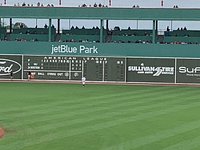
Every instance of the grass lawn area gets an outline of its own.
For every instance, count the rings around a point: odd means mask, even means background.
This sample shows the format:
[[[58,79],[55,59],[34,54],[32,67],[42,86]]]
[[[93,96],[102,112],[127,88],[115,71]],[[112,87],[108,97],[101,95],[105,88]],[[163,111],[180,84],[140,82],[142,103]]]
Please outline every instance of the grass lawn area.
[[[31,83],[0,83],[0,127],[4,128],[6,133],[4,137],[0,140],[0,150],[200,150],[200,87],[163,86],[106,85],[88,85],[84,86],[75,84]]]

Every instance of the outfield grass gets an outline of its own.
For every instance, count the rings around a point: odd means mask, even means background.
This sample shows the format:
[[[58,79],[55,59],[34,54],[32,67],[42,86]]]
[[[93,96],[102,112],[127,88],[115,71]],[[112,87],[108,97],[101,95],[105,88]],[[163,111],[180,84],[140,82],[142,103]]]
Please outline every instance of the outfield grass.
[[[200,150],[200,88],[196,87],[136,86],[104,85],[87,85],[85,88],[80,85],[58,84],[20,83],[0,83],[0,125],[6,129],[6,136],[0,140],[0,150],[191,150]]]

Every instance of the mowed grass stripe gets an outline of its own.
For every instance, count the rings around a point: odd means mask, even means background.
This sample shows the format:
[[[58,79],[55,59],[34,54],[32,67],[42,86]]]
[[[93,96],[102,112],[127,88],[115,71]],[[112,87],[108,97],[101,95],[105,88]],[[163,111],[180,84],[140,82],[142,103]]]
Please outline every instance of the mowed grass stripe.
[[[158,147],[162,150],[166,148],[167,147],[172,147],[177,144],[181,145],[182,141],[185,141],[195,139],[195,138],[200,136],[200,127],[189,131],[184,132],[179,134],[175,134],[172,136],[158,140],[154,142],[142,145],[143,146],[133,149],[136,150],[151,149],[153,150],[158,149]],[[190,116],[192,117],[186,115],[184,117],[182,112],[178,112],[175,114],[170,114],[166,116],[162,116],[166,119],[156,118],[152,121],[160,124],[158,125],[155,124],[157,128],[153,128],[155,129],[151,132],[154,133],[158,133],[156,132],[160,130],[159,128],[162,123],[166,124],[169,129],[174,127],[172,126],[168,126],[171,124],[177,126],[182,126],[183,124],[188,122],[188,123],[196,121],[198,117],[198,114],[195,113],[198,112],[198,108],[194,108],[196,109],[190,109],[185,111],[184,113],[189,113],[194,116]],[[159,119],[159,121],[157,122],[156,119]],[[185,146],[187,147],[187,141]],[[154,123],[153,125],[150,125],[153,127]],[[150,119],[149,122],[151,122]],[[177,148],[173,149],[176,150],[176,149]],[[187,150],[187,149],[188,148],[184,149]],[[184,119],[184,123],[183,121]]]
[[[114,101],[110,99],[110,100],[107,101],[109,102],[105,102],[106,100],[102,102],[101,100],[91,104],[92,103],[87,103],[86,107],[84,104],[83,106],[78,104],[74,106],[74,107],[67,108],[63,107],[61,110],[61,108],[53,109],[53,110],[49,108],[50,109],[41,110],[45,113],[43,114],[36,114],[36,116],[34,116],[35,114],[36,113],[30,114],[27,112],[25,116],[19,116],[17,119],[16,116],[14,116],[12,117],[16,119],[13,121],[21,121],[20,118],[23,120],[27,118],[24,118],[27,117],[29,119],[34,120],[34,118],[38,119],[38,117],[45,117],[40,119],[42,119],[42,120],[46,118],[48,119],[48,117],[51,113],[52,114],[51,117],[55,116],[59,115],[58,116],[63,114],[66,118],[66,115],[64,114],[71,115],[71,114],[73,115],[75,111],[75,115],[77,115],[85,113],[90,113],[94,111],[88,108],[95,108],[95,106],[99,106],[100,104],[104,105],[106,104],[107,106],[110,102],[113,106],[117,105],[117,106],[121,104],[119,103],[121,100],[123,104],[125,101],[126,100],[130,100],[134,103],[136,102],[140,103],[143,101],[132,101],[131,98],[131,97],[126,96],[128,97],[122,97],[124,98],[119,97],[115,98]],[[100,110],[105,107],[105,106],[103,107],[97,107],[97,111]],[[81,112],[77,114],[77,110],[81,111]],[[36,112],[34,111],[38,112],[38,110],[33,111]],[[109,109],[108,107],[105,108]],[[47,116],[44,115],[46,114]],[[78,108],[77,106],[78,105]],[[64,113],[65,112],[67,113]],[[13,122],[12,123],[13,125]]]
[[[129,110],[131,114],[131,109],[128,109],[131,107],[127,106],[127,109],[128,107],[127,111],[125,110],[126,106],[123,105],[121,108],[122,110],[121,109],[122,114],[123,112],[127,112],[128,115]],[[113,110],[109,110],[114,113],[117,115],[119,115],[115,117],[123,117],[118,113],[116,114],[116,113],[117,108],[113,108]],[[26,134],[22,133],[20,139],[19,137],[20,141],[22,139],[23,141],[25,137],[26,139]],[[40,134],[37,134],[33,134],[33,131],[32,133],[32,137],[35,138]],[[188,101],[183,102],[185,103],[181,103],[181,105],[185,105],[190,102]],[[66,128],[61,128],[63,127],[59,128],[64,132],[66,132]],[[18,142],[19,145],[22,144],[21,147],[25,147],[24,146],[23,142]],[[145,106],[143,105],[148,105],[147,103],[145,104],[134,105],[140,107],[141,105]],[[78,116],[77,116],[71,116],[71,119],[73,119],[73,117],[76,117],[74,118],[78,119]],[[49,133],[47,132],[43,132],[45,133],[40,133],[43,134],[47,135]],[[180,91],[178,90],[178,92],[175,90],[177,93],[180,92],[181,91],[184,92],[184,90],[180,90]],[[193,102],[197,101],[196,100],[195,96],[193,99]],[[100,120],[96,122],[96,124],[99,123],[101,123],[101,120]],[[62,107],[60,107],[64,112],[64,108],[65,108],[64,105],[62,109]],[[76,125],[76,128],[73,129],[75,129],[79,127],[79,124]],[[198,91],[197,88],[192,88],[196,91]],[[105,108],[105,106],[101,106],[100,108]],[[94,116],[94,117],[98,115],[99,112]],[[33,125],[35,124],[30,124],[30,128],[32,125],[35,126]],[[81,134],[76,134],[78,135],[74,135],[77,137],[79,136],[76,136]],[[23,126],[28,129],[27,127],[29,126]],[[50,114],[53,111],[49,111]],[[105,112],[109,114],[109,111]],[[174,101],[173,98],[172,96],[172,101]],[[36,129],[38,128],[32,127],[35,129]],[[31,128],[30,129],[29,127],[30,131],[32,131]],[[98,104],[101,105],[105,105],[103,104]],[[100,131],[98,130],[93,130],[96,131]],[[177,96],[177,95],[175,97],[179,98]],[[163,100],[162,98],[161,96],[161,100]],[[110,107],[109,105],[108,103],[108,107]],[[83,116],[85,115],[81,116],[81,117],[85,117]],[[54,124],[52,123],[52,125],[56,125]],[[187,89],[191,90],[190,88]],[[87,116],[86,114],[85,119]],[[80,123],[80,124],[85,125],[81,123]],[[87,133],[90,132],[89,130]],[[163,90],[162,88],[161,92]],[[123,114],[126,115],[126,113]],[[39,127],[39,126],[40,125],[36,126]],[[190,94],[189,92],[188,95]],[[192,93],[195,94],[197,93]],[[85,124],[86,125],[87,127],[87,124]],[[119,124],[122,125],[124,124]],[[182,97],[184,97],[183,95]],[[120,100],[119,102],[121,102]],[[27,105],[26,103],[25,105]],[[163,105],[165,105],[164,103]],[[170,103],[169,105],[171,105]],[[115,112],[113,112],[114,110]],[[103,118],[102,120],[104,120]],[[103,129],[105,129],[104,127]],[[21,131],[23,131],[22,129]],[[152,90],[153,92],[153,89]],[[111,103],[110,104],[111,106]],[[103,113],[102,114],[103,116]],[[26,143],[26,140],[25,141]],[[34,145],[33,146],[34,148]]]
[[[99,102],[96,102],[94,97],[93,103],[89,103],[89,104],[85,102],[87,104],[83,104],[87,106],[86,107],[91,105],[91,106],[95,105],[93,106],[100,104],[104,104],[105,102],[106,106],[110,101],[112,103],[110,104],[115,104],[115,102],[118,102],[117,98],[120,97],[118,96],[119,97],[115,98],[114,102],[113,99],[105,99],[101,100],[103,99],[98,99]],[[64,106],[64,108],[69,107],[70,107],[70,109],[74,107],[76,108],[74,109],[79,109],[82,107],[77,107],[77,105],[83,106],[79,103],[76,103],[78,104],[72,106],[64,105],[62,104],[61,107],[62,107]],[[21,117],[24,115],[28,114],[28,112],[23,112],[22,114],[14,115],[13,116],[13,117],[17,117],[19,115]],[[153,96],[151,97],[156,96],[157,96],[156,93],[152,93],[151,91],[151,95],[146,94],[145,93],[146,97]],[[38,112],[39,114],[41,110],[41,112],[46,112],[46,111],[42,109],[36,110],[38,109],[32,108],[36,111],[33,112]],[[138,96],[134,96],[135,100],[134,98],[134,101],[139,100],[140,100],[139,98],[142,96],[136,97]],[[48,104],[44,106],[48,107],[46,108],[50,108],[50,106]],[[126,97],[130,96],[126,94]],[[144,96],[141,98],[145,98]],[[57,106],[55,109],[53,108],[55,110],[56,110]],[[130,94],[132,95],[132,94],[131,92]],[[59,110],[60,108],[60,107],[58,108]],[[170,92],[165,92],[168,93]],[[136,93],[133,93],[133,95],[134,94]],[[163,92],[162,94],[164,94]],[[140,95],[139,93],[138,95]],[[109,96],[108,98],[110,98]],[[137,97],[138,99],[136,99]],[[120,99],[119,100],[120,102]]]
[[[200,143],[198,142],[197,142],[200,137],[200,135],[195,133],[200,133],[200,128],[196,128],[198,129],[195,129],[181,133],[182,134],[176,134],[173,136],[154,142],[150,144],[145,145],[134,150],[147,149],[157,149],[158,145],[160,148],[160,149],[165,150],[169,149],[170,150],[188,150],[197,147]]]
[[[89,106],[93,106],[101,104],[107,104],[112,103],[110,104],[115,104],[115,102],[117,102],[121,101],[121,97],[125,98],[130,96],[136,94],[140,95],[140,92],[136,93],[137,92],[127,92],[129,93],[124,93],[119,95],[115,95],[115,94],[98,97],[92,97],[80,98],[80,100],[79,101],[75,100],[70,100],[66,99],[65,101],[55,100],[58,102],[54,104],[56,105],[52,105],[47,103],[44,107],[40,107],[41,105],[39,107],[39,108],[29,106],[27,110],[27,108],[24,109],[27,111],[22,110],[24,111],[12,114],[7,113],[9,112],[4,112],[6,117],[10,117],[9,116],[16,118],[17,117],[22,117],[32,113],[33,114],[40,114],[44,112],[47,113],[45,112],[49,113],[46,111],[48,108],[52,108],[49,110],[60,110],[63,106],[65,110],[66,108],[73,109],[79,109],[83,107],[84,105],[84,108],[88,108]],[[155,94],[153,93],[148,93],[150,94],[149,96],[147,92],[147,97],[153,95]],[[12,112],[16,110],[10,110]],[[30,112],[30,113],[27,112],[31,111]],[[115,101],[112,100],[114,99]],[[87,101],[90,100],[92,101]]]
[[[190,139],[186,140],[183,140],[180,142],[171,146],[167,146],[169,147],[162,149],[165,150],[190,150],[195,148],[199,148],[200,146],[200,136],[196,137],[194,137]]]
[[[39,110],[51,107],[61,106],[65,104],[69,104],[68,105],[76,103],[80,103],[91,102],[95,100],[99,100],[106,99],[114,97],[123,96],[124,94],[124,96],[135,93],[132,91],[128,92],[122,93],[117,93],[113,92],[111,95],[111,93],[97,96],[91,96],[83,97],[76,99],[68,99],[68,93],[66,93],[65,97],[60,99],[55,100],[55,97],[56,95],[52,95],[55,96],[52,99],[55,101],[51,102],[51,100],[49,103],[48,99],[50,99],[52,98],[44,93],[42,94],[46,95],[43,99],[44,100],[46,99],[48,103],[43,104],[43,103],[39,105],[39,103],[37,103],[34,105],[26,105],[19,107],[6,108],[2,108],[0,111],[0,113],[4,113],[6,114],[10,112],[12,113],[13,112],[20,115],[21,113],[23,114],[22,110],[23,111],[26,111]],[[39,101],[41,100],[39,96],[38,98],[36,95],[35,99]],[[20,102],[20,99],[16,100]],[[57,95],[58,99],[59,97],[59,95]],[[28,98],[27,101],[29,100]],[[20,94],[19,92],[18,94]],[[23,94],[22,92],[21,94]],[[136,92],[135,94],[137,94]],[[77,93],[76,94],[77,96]]]
[[[146,97],[150,96],[154,96],[157,91],[159,93],[162,89],[163,88],[152,91],[152,90],[149,89],[147,90],[139,90],[123,93],[118,93],[112,92],[114,93],[101,96],[91,97],[82,97],[77,100],[69,99],[67,99],[67,92],[66,95],[66,99],[57,99],[56,102],[52,103],[44,104],[36,106],[29,106],[17,108],[16,107],[12,109],[5,111],[4,114],[10,116],[8,115],[13,115],[12,111],[13,113],[17,115],[13,117],[21,116],[27,114],[28,111],[32,112],[33,111],[40,113],[40,111],[43,111],[43,109],[53,107],[51,108],[63,106],[68,107],[68,106],[71,107],[71,104],[74,108],[76,103],[78,105],[84,104],[91,103],[92,103],[91,106],[94,103],[99,104],[95,101],[99,101],[101,103],[105,102],[108,103],[110,99],[112,101],[113,98],[116,98],[124,96],[135,95],[143,95],[145,92]],[[18,112],[14,112],[16,111],[20,111]],[[172,89],[171,89],[172,91],[174,90]],[[162,93],[165,94],[165,93],[166,92]],[[169,90],[164,90],[167,91]],[[8,112],[10,111],[11,113]],[[169,91],[170,93],[170,90]],[[167,92],[166,93],[167,95]]]
[[[38,109],[39,110],[47,108],[51,106],[52,104],[52,107],[57,106],[59,106],[65,104],[65,103],[69,105],[71,102],[72,104],[81,102],[85,103],[85,101],[94,101],[96,99],[106,99],[110,97],[111,99],[113,96],[116,97],[124,95],[125,96],[130,93],[135,95],[138,94],[142,93],[143,94],[148,94],[148,92],[151,93],[152,91],[155,92],[155,89],[151,90],[149,89],[152,89],[148,87],[147,89],[137,90],[133,90],[130,92],[125,93],[123,92],[114,92],[107,94],[103,94],[103,96],[101,95],[93,97],[89,96],[88,98],[88,96],[84,98],[82,97],[74,102],[74,100],[66,99],[56,99],[60,101],[56,101],[50,102],[52,101],[47,101],[48,103],[48,105],[44,104],[36,105],[31,105],[26,106],[26,104],[23,108],[23,104],[20,108],[14,107],[12,109],[8,108],[6,108],[5,114],[9,114],[9,110],[11,113],[13,112],[17,114],[18,113],[20,113],[24,111],[30,111]],[[42,95],[42,98],[46,99],[47,96],[49,98],[51,99],[51,96],[49,97],[48,96],[47,94],[43,93],[46,97],[43,97]],[[152,88],[157,88],[158,92],[160,91],[158,90],[163,90],[161,86],[161,88],[154,87]],[[167,91],[171,88],[166,88],[165,87],[163,88]],[[66,98],[68,97],[68,93],[66,93]],[[79,92],[82,88],[79,87]],[[41,97],[37,97],[36,95],[35,99]],[[3,109],[4,111],[3,107],[0,111],[0,113]],[[20,95],[20,93],[17,94]],[[87,92],[86,90],[85,92]],[[29,100],[28,98],[27,100]],[[38,89],[39,91],[39,88]],[[76,94],[77,96],[77,93]]]
[[[103,113],[102,115],[98,114],[94,116],[94,114],[93,113],[92,117],[82,118],[71,120],[66,119],[58,121],[54,121],[54,123],[52,122],[46,123],[43,125],[39,125],[31,128],[32,130],[27,134],[31,134],[31,135],[44,132],[44,134],[50,130],[51,131],[55,131],[55,133],[57,129],[62,129],[64,127],[65,129],[68,125],[68,129],[73,130],[71,129],[80,128],[83,126],[87,126],[91,124],[102,122],[110,121],[111,119],[115,119],[121,117],[123,114],[123,118],[126,114],[126,117],[131,116],[132,113],[132,117],[136,111],[137,113],[138,108],[137,110],[133,109],[132,110],[128,110],[121,113],[122,112],[117,113],[119,112],[112,111],[107,113]],[[139,108],[141,109],[143,108]],[[145,112],[144,114],[146,114]]]
[[[114,101],[114,105],[113,102],[111,106],[98,107],[94,107],[96,106],[92,104],[90,108],[86,107],[84,108],[87,110],[77,109],[72,111],[74,112],[69,112],[72,110],[65,109],[58,112],[57,113],[53,111],[52,115],[49,118],[48,115],[52,114],[50,112],[46,112],[47,116],[43,116],[45,115],[43,114],[39,114],[39,116],[29,116],[28,114],[28,119],[32,118],[31,119],[31,122],[27,122],[24,124],[23,120],[25,120],[25,118],[24,117],[20,119],[21,118],[16,118],[18,119],[13,121],[19,121],[19,125],[17,122],[10,122],[13,124],[11,125],[20,126],[21,123],[23,126],[28,123],[29,124],[35,123],[35,120],[38,124],[39,122],[37,121],[42,121],[42,122],[54,119],[58,119],[59,118],[62,120],[67,119],[67,117],[74,117],[78,115],[81,115],[90,113],[94,114],[96,112],[102,111],[102,113],[106,111],[107,110],[110,112],[112,112],[112,109],[115,109],[120,111],[124,109],[126,110],[130,110],[126,108],[128,107],[132,107],[132,110],[133,108],[135,113],[136,112],[139,110],[145,110],[145,105],[147,110],[147,108],[154,108],[158,107],[158,108],[162,105],[162,100],[161,102],[158,96],[157,97],[150,100],[141,101],[143,100],[135,101],[128,102],[123,100],[131,99],[131,96],[130,99],[127,95],[127,97],[119,98],[119,102],[120,101],[122,102],[115,103],[116,99]],[[164,100],[171,99],[172,95],[172,94],[164,98],[163,99],[166,106],[168,102],[170,105],[170,101],[166,101]],[[154,101],[157,100],[156,105],[149,105],[149,101],[150,102]],[[141,109],[138,104],[142,104],[143,107]],[[186,92],[182,92],[183,96],[188,93]],[[146,99],[146,96],[142,97]],[[179,100],[182,102],[185,100]],[[174,104],[175,101],[174,100],[172,104]],[[135,109],[135,106],[136,107],[138,108]],[[114,110],[113,110],[113,111],[118,112]],[[194,90],[193,92],[195,92]],[[161,104],[159,104],[160,102]],[[107,103],[106,104],[107,106]]]
[[[69,128],[71,131],[72,129],[81,128],[83,125],[82,123],[84,122],[78,122],[82,124],[79,125],[78,126],[77,124],[75,128],[72,126],[70,125],[74,125],[75,124],[71,124],[73,123],[73,119],[72,121],[71,119],[69,124],[67,123],[64,125],[61,125],[61,127],[57,127],[55,123],[52,129],[51,128],[52,132],[54,130],[60,129],[64,127],[64,128],[68,125],[69,125],[68,129]],[[112,113],[110,119],[112,120],[119,121],[116,119],[120,119],[117,117],[120,117],[121,114],[117,114],[115,112],[113,116]],[[145,115],[146,114],[148,115],[148,113],[143,113],[143,114],[138,115],[140,116],[134,116],[134,117],[139,119],[136,119],[133,121],[138,120],[144,119],[143,118]],[[100,122],[110,121],[109,118],[105,117],[107,118],[104,117],[102,121]],[[99,124],[95,124],[97,120],[96,119],[98,118],[93,118],[96,120],[91,120],[95,122],[92,122],[92,125],[98,125]],[[127,119],[128,121],[129,117],[131,117],[133,118],[133,116],[127,116],[123,117],[123,119]],[[89,125],[91,125],[91,123],[87,124],[85,125],[84,123],[84,126]],[[87,123],[88,120],[86,119],[87,120],[82,120]],[[48,126],[44,126],[44,130],[46,127]],[[35,134],[34,130],[35,131],[34,129],[33,134]],[[123,113],[126,114],[128,113]],[[152,111],[151,113],[153,113]],[[109,115],[107,116],[109,117]],[[146,117],[145,119],[147,119]],[[78,121],[80,121],[79,119]],[[64,122],[62,123],[64,124]],[[76,121],[75,123],[77,123]],[[118,125],[117,123],[116,125]],[[39,126],[38,128],[40,128]],[[105,120],[106,119],[108,120]],[[57,128],[54,128],[55,127]]]
[[[57,136],[53,138],[51,135],[50,133],[50,135],[46,135],[45,138],[40,139],[37,144],[42,144],[44,142],[49,142],[49,140],[52,141],[50,140],[60,139],[64,137],[65,138],[66,138],[66,134],[65,136],[64,134],[60,137]],[[68,137],[80,134],[85,134],[86,132],[85,130],[83,133],[83,130],[78,129],[74,131],[71,131],[69,132],[67,137]],[[95,129],[91,127],[92,128],[88,128],[87,132],[91,132]],[[28,146],[33,146],[32,140],[29,141],[30,142],[29,145],[30,143],[32,144]],[[25,145],[29,144],[27,143],[28,141],[25,141]],[[65,130],[62,130],[62,134],[64,131]],[[144,140],[143,143],[144,145]]]
[[[126,150],[139,149],[143,146],[155,142],[162,140],[164,140],[168,138],[173,137],[173,136],[181,134],[185,132],[189,132],[193,130],[199,130],[200,128],[200,120],[197,120],[192,122],[181,124],[183,125],[177,126],[174,128],[170,128],[166,130],[162,130],[158,132],[154,133],[153,134],[142,137],[128,141],[124,142],[125,143],[120,143],[113,146],[102,149],[103,150]],[[174,150],[176,150],[175,148]]]
[[[52,135],[48,135],[40,136],[40,138],[39,140],[35,139],[30,141],[29,140],[25,140],[25,145],[29,143],[31,145],[38,144],[43,142],[47,142],[53,140],[54,140],[71,136],[79,134],[83,134],[89,132],[98,130],[102,129],[107,128],[121,124],[127,123],[139,120],[146,119],[153,117],[159,116],[165,114],[174,112],[186,109],[195,107],[199,107],[200,103],[194,103],[187,106],[186,105],[176,106],[173,107],[163,111],[163,110],[158,111],[151,113],[135,116],[134,117],[122,118],[115,120],[109,121],[104,123],[100,123],[95,125],[89,126],[84,127],[73,130],[71,130],[67,133],[63,132],[63,130],[58,131],[55,133],[50,134]]]
[[[116,116],[120,114],[116,114],[115,112],[115,116]],[[55,123],[54,126],[56,127]],[[88,119],[84,120],[87,121],[87,120]],[[114,116],[110,116],[113,117],[114,117]],[[61,120],[60,123],[62,122]],[[108,112],[108,114],[109,114],[109,113]],[[105,115],[106,115],[106,114],[105,113]],[[108,117],[109,117],[109,116],[108,115]],[[98,119],[98,118],[97,117],[97,119]],[[64,120],[65,120],[65,119],[64,118]],[[56,120],[55,121],[56,123]],[[63,123],[64,123],[64,122],[63,121]],[[48,123],[47,122],[47,124],[48,124]],[[51,124],[52,124],[52,123],[51,122]],[[48,129],[48,128],[47,127],[47,129]],[[39,129],[39,131],[40,131],[40,130]]]
[[[89,122],[88,121],[88,119],[92,118],[92,120],[89,120],[90,121],[94,121],[99,119],[103,119],[117,117],[121,117],[125,115],[136,115],[142,112],[145,113],[145,112],[149,112],[149,110],[153,111],[161,109],[164,109],[168,107],[168,105],[175,105],[177,104],[182,105],[183,102],[186,101],[190,100],[191,101],[193,97],[191,97],[186,99],[177,101],[173,101],[173,103],[166,101],[164,105],[161,103],[157,103],[153,105],[149,105],[135,106],[128,103],[121,104],[115,105],[109,107],[103,108],[95,108],[87,111],[77,111],[69,113],[63,114],[57,114],[56,117],[59,116],[58,118],[54,118],[52,119],[48,118],[46,121],[44,117],[42,121],[44,125],[45,126],[49,124],[53,124],[51,123],[54,122],[54,127],[58,127],[56,126],[57,122],[59,124],[68,125],[66,124],[65,124],[65,120],[70,120],[71,124],[75,119],[75,122],[82,123],[81,120],[85,122]],[[36,126],[41,124],[42,123],[38,124],[38,120],[37,119],[35,123],[31,118],[32,122],[31,124],[30,121],[28,125],[32,125],[33,127],[34,123]],[[23,126],[28,124],[20,122]],[[15,124],[12,125],[20,125],[15,123]],[[169,98],[171,97],[167,97],[166,99]]]
[[[74,116],[70,118],[64,118],[51,120],[48,122],[49,121],[45,121],[43,125],[37,123],[27,124],[32,126],[32,132],[29,132],[29,134],[39,133],[42,132],[55,129],[55,130],[62,127],[70,126],[80,124],[80,126],[83,126],[83,123],[89,123],[102,120],[102,121],[111,119],[124,116],[136,116],[137,114],[141,114],[141,109],[145,115],[145,112],[149,112],[150,111],[146,109],[149,109],[153,111],[158,110],[154,108],[159,108],[159,110],[161,110],[166,109],[168,106],[167,101],[163,107],[163,104],[157,103],[153,105],[143,105],[139,107],[133,108],[126,108],[131,106],[125,102],[123,106],[125,106],[122,110],[122,106],[120,104],[118,107],[114,106],[107,108],[108,112],[105,111],[105,109],[94,110],[94,112],[87,114],[81,115],[85,112],[78,112],[78,115],[76,111],[75,114],[79,117],[77,118],[73,118],[76,116]],[[171,104],[175,105],[180,102],[174,101],[174,103],[169,103],[171,106]],[[188,101],[188,99],[183,99],[185,100],[180,100],[181,102],[182,105],[182,101]],[[23,123],[23,128],[26,124]],[[190,97],[190,101],[192,98],[193,97]],[[125,111],[120,111],[123,110],[124,110]],[[17,127],[20,128],[20,127],[21,126]]]

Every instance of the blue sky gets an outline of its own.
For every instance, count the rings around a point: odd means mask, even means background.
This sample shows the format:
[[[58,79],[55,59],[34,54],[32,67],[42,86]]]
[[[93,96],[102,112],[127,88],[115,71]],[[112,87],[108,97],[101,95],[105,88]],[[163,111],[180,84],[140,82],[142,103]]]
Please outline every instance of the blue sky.
[[[161,0],[112,0],[112,6],[110,7],[131,7],[134,5],[138,5],[142,8],[161,8]],[[151,29],[152,27],[152,22],[150,21],[111,21],[109,26],[111,29],[115,26],[119,26],[122,28],[128,28],[129,26],[132,28]],[[173,29],[181,28],[186,26],[189,29],[200,29],[200,22],[184,22],[178,21],[174,22],[168,21],[161,21],[163,22],[159,22],[159,30],[165,30],[167,26],[168,26]],[[175,5],[177,5],[181,8],[199,8],[200,10],[200,0],[163,0],[164,2],[164,8],[171,8]],[[62,20],[61,23],[61,28],[66,29],[67,29],[73,25],[74,26],[82,27],[83,23],[84,24],[86,28],[90,28],[94,26],[99,26],[99,21],[95,21],[91,20],[90,21],[80,20]],[[62,6],[67,7],[76,7],[82,4],[93,5],[94,3],[108,5],[108,0],[75,0],[61,0],[62,2]],[[7,0],[7,5],[11,5],[12,6],[15,4],[21,4],[26,1],[26,4],[32,4],[36,5],[38,1],[43,4],[45,5],[50,4],[54,4],[54,6],[58,6],[59,2],[59,0]],[[16,19],[12,22],[24,22],[30,27],[31,27],[35,26],[37,21],[38,28],[39,27],[43,27],[45,23],[48,24],[48,20],[34,20]],[[0,0],[0,3],[4,4],[4,0]],[[53,24],[57,25],[56,24],[56,20],[53,20]],[[4,22],[6,23],[9,21],[5,19]]]

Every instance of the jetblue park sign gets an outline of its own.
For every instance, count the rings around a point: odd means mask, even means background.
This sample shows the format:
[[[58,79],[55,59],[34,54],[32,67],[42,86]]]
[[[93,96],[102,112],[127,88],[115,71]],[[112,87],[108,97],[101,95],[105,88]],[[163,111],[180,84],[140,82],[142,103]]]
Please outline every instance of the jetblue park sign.
[[[66,54],[84,54],[82,55],[87,54],[98,54],[98,48],[96,46],[92,46],[88,47],[84,45],[80,45],[79,47],[75,46],[71,46],[62,44],[61,45],[57,45],[57,46],[52,45],[51,49],[51,53],[52,55],[55,54],[61,54],[65,55]]]

